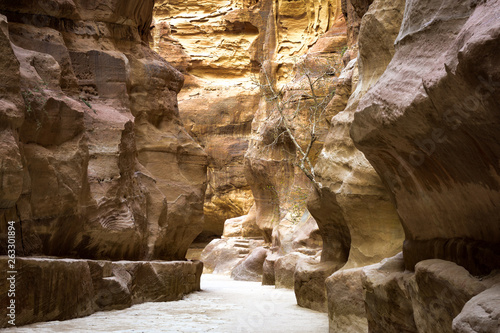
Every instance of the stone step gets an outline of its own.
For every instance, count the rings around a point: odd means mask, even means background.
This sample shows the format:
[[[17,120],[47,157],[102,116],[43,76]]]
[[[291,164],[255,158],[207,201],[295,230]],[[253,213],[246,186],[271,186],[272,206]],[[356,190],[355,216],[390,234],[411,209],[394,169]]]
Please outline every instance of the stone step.
[[[236,239],[235,242],[246,243],[250,243],[250,240],[246,239]]]

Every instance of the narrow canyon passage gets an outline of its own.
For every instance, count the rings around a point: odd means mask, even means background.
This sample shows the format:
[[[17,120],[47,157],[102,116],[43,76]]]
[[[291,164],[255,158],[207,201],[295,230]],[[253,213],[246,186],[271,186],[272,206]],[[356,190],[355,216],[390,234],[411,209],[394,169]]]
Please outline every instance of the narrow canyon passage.
[[[272,286],[261,286],[260,282],[235,281],[226,276],[203,274],[201,284],[202,291],[187,295],[183,300],[171,302],[151,303],[145,303],[133,306],[127,309],[99,312],[87,317],[64,321],[55,321],[34,324],[18,328],[4,329],[5,332],[141,332],[179,332],[186,333],[190,332],[203,333],[207,332],[220,333],[254,332],[269,333],[294,332],[298,333],[317,332],[328,332],[328,321],[326,313],[322,313],[299,307],[296,303],[293,291],[286,289],[276,289]]]

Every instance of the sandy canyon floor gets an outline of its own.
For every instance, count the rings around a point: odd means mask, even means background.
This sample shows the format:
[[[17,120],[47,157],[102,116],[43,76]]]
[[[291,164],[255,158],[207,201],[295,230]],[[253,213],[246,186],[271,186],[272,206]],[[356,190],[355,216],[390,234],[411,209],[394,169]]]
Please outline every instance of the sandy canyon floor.
[[[136,332],[153,332],[240,333],[250,332],[269,333],[286,333],[328,332],[328,320],[326,314],[299,307],[296,303],[293,291],[284,289],[276,289],[272,286],[261,286],[260,282],[251,282],[233,281],[228,277],[203,274],[201,283],[202,291],[191,294],[179,301],[160,303],[146,303],[133,306],[129,309],[99,312],[87,317],[64,321],[57,321],[34,324],[18,328],[9,328],[3,332]]]

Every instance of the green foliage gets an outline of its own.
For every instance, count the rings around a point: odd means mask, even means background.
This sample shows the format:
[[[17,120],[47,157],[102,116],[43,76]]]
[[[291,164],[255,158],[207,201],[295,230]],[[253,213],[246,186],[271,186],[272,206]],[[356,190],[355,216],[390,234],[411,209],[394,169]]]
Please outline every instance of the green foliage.
[[[94,109],[93,108],[89,101],[82,97],[78,98],[89,108],[96,114],[97,114],[96,110]]]
[[[341,56],[343,57],[348,48],[349,47],[345,46],[341,49]]]

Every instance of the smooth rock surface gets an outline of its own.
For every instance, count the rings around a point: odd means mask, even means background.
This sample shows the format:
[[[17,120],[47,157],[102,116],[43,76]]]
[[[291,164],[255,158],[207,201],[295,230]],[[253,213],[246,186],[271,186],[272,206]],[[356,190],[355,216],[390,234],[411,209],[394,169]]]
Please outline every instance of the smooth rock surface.
[[[268,254],[268,249],[261,247],[257,247],[251,251],[249,255],[247,256],[239,263],[234,268],[231,272],[231,278],[235,280],[242,281],[261,281],[263,273],[263,265],[266,258]]]
[[[383,75],[360,101],[351,130],[351,135],[356,145],[365,155],[389,189],[406,233],[404,252],[406,267],[411,270],[421,260],[435,258],[453,261],[477,275],[486,274],[500,266],[500,231],[498,227],[500,195],[499,165],[500,151],[498,125],[499,119],[498,106],[500,102],[500,58],[496,56],[500,43],[500,1],[411,0],[406,2],[406,9],[401,29],[395,45],[396,53]]]

